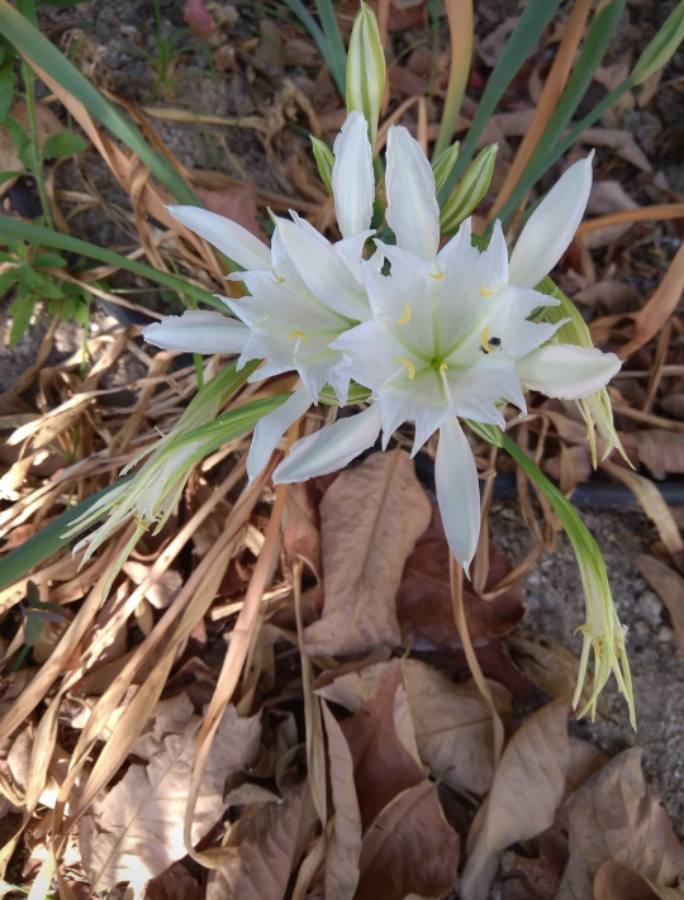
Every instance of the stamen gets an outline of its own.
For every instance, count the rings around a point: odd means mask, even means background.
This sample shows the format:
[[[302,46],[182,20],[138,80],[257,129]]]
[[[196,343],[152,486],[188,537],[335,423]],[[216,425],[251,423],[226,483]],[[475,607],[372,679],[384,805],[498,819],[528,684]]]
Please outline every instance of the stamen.
[[[409,358],[405,357],[397,357],[395,361],[404,367],[407,371],[408,376],[409,380],[414,380],[416,373],[416,368],[413,362]]]
[[[447,363],[443,362],[439,367],[438,371],[441,377],[442,376],[443,377],[446,372],[447,372],[449,367]]]
[[[437,281],[441,281],[445,279],[445,273],[440,271],[436,272],[433,272],[429,273],[431,278],[432,278]]]
[[[411,309],[408,303],[404,301],[403,306],[403,311],[402,315],[398,320],[398,325],[405,325],[409,323],[411,319]]]
[[[484,353],[488,353],[492,351],[489,343],[490,331],[490,327],[488,326],[484,328],[481,336],[480,345],[481,348]]]
[[[480,287],[479,292],[481,297],[483,298],[487,298],[492,296],[494,292],[493,290],[488,288],[482,287]]]
[[[289,341],[293,340],[298,339],[303,341],[308,344],[309,340],[308,336],[303,331],[299,330],[293,330],[287,335]]]
[[[273,274],[275,282],[279,285],[285,282],[285,277],[277,274],[274,272]]]

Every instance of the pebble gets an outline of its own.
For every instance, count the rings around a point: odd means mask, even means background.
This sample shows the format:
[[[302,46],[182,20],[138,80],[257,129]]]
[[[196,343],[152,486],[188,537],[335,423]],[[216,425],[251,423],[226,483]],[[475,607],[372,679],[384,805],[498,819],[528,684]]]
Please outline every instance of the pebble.
[[[641,617],[656,631],[661,625],[662,611],[663,608],[661,599],[653,592],[649,590],[645,590],[638,597],[636,603],[636,610]]]

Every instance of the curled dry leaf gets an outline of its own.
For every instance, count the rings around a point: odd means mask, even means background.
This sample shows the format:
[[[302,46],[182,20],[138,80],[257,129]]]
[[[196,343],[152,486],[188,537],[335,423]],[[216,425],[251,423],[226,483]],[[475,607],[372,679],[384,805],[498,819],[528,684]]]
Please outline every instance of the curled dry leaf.
[[[563,796],[569,759],[569,744],[567,732],[568,707],[565,703],[555,702],[542,708],[523,723],[505,748],[494,776],[491,790],[472,827],[469,838],[469,854],[461,881],[461,894],[469,900],[486,900],[492,880],[496,872],[500,852],[515,843],[538,835],[552,824],[556,810]]]
[[[325,598],[322,618],[304,631],[304,644],[307,653],[329,655],[365,652],[380,645],[393,647],[401,642],[395,600],[405,562],[430,520],[430,502],[415,475],[413,464],[405,450],[395,450],[389,453],[373,454],[358,467],[343,472],[328,489],[320,506]]]
[[[148,765],[132,765],[111,791],[96,801],[81,821],[79,838],[82,858],[93,890],[107,890],[122,882],[130,882],[139,896],[147,882],[187,854],[183,839],[183,820],[190,787],[190,779],[197,734],[202,718],[191,715],[180,730],[175,707],[170,717],[157,719],[157,728],[173,721],[173,730],[158,738],[153,752],[154,737],[145,746],[150,755]],[[234,707],[229,707],[220,726],[210,754],[195,810],[192,835],[195,844],[219,821],[224,809],[223,795],[226,779],[236,774],[254,759],[258,750],[261,730],[259,715],[245,720],[239,717]]]
[[[657,886],[649,881],[627,865],[613,861],[609,861],[604,863],[598,871],[593,883],[593,894],[594,900],[684,900],[684,889]]]
[[[449,569],[449,549],[446,541],[438,508],[434,504],[430,526],[418,541],[413,552],[407,560],[397,597],[397,611],[405,643],[418,648],[427,641],[432,645],[452,649],[460,644],[453,613]],[[471,639],[475,641],[501,636],[517,625],[525,614],[526,608],[522,598],[522,581],[518,582],[492,600],[484,600],[475,594],[470,583],[466,583],[464,593],[466,616]],[[485,588],[489,590],[512,570],[502,553],[491,545],[488,578]]]
[[[408,703],[421,759],[430,769],[433,775],[456,791],[467,791],[482,794],[489,788],[493,775],[493,730],[491,713],[474,682],[454,683],[437,671],[419,661],[405,660],[401,665]],[[489,685],[500,712],[510,712],[510,697],[508,691],[500,685],[490,681]]]
[[[380,813],[369,828],[363,839],[360,862],[361,876],[355,900],[404,900],[409,894],[429,899],[443,897],[453,886],[457,878],[459,857],[459,836],[446,821],[439,802],[435,785],[426,779],[418,784],[405,790],[393,799]]]
[[[231,830],[227,847],[229,857],[209,878],[206,895],[207,900],[283,900],[291,873],[298,860],[316,821],[307,784],[285,790],[282,802],[259,804],[255,812],[243,814]]]
[[[362,834],[360,811],[353,778],[353,760],[349,746],[337,721],[327,705],[323,702],[322,707],[326,732],[331,789],[334,812],[332,820],[332,833],[325,856],[325,897],[329,900],[351,900],[354,896],[360,875],[359,862]]]
[[[604,863],[611,860],[629,865],[645,878],[665,888],[684,876],[684,850],[674,833],[667,814],[645,783],[641,767],[641,749],[628,749],[610,761],[587,780],[571,795],[564,807],[569,829],[570,857],[558,895],[558,900],[574,900],[590,889],[592,881]]]
[[[176,863],[149,882],[145,891],[144,900],[203,900],[204,892],[200,884],[181,863]]]
[[[657,593],[667,608],[671,619],[680,655],[684,655],[684,578],[668,566],[653,557],[642,554],[636,560],[637,566],[642,576]]]
[[[314,488],[310,481],[291,484],[289,488],[283,516],[283,528],[282,537],[284,550],[293,556],[303,561],[320,581],[322,571],[320,524],[318,510],[312,495]]]

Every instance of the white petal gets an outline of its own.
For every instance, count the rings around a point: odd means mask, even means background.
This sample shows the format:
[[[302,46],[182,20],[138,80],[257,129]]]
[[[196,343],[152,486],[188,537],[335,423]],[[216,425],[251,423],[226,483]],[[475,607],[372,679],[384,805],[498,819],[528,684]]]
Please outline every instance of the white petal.
[[[231,260],[244,269],[270,268],[271,258],[269,248],[244,227],[227,218],[199,207],[187,206],[169,206],[168,209],[177,220],[215,247]]]
[[[430,164],[418,143],[403,126],[392,126],[389,130],[387,141],[387,155],[386,188],[388,201],[387,222],[395,233],[399,247],[408,250],[425,259],[432,259],[437,253],[440,232],[439,221],[439,208],[435,194],[435,182]]]
[[[517,362],[516,369],[521,380],[530,389],[539,391],[550,397],[565,399],[578,399],[594,393],[602,389],[621,367],[621,360],[614,353],[605,353],[596,348],[589,348],[572,345],[560,344],[544,346]]]
[[[590,193],[592,181],[592,154],[573,164],[563,175],[531,215],[517,241],[510,260],[509,273],[509,283],[523,287],[534,287],[552,270],[569,245],[583,216]]]
[[[231,354],[241,352],[250,331],[243,323],[217,312],[201,310],[188,310],[180,316],[168,316],[158,323],[154,323],[143,329],[143,337],[150,343],[161,348],[208,354],[218,353]]]
[[[379,409],[376,405],[372,405],[365,410],[353,416],[340,419],[332,425],[326,427],[298,441],[274,472],[274,483],[294,482],[330,473],[345,466],[366,449],[375,443],[381,427],[381,418]]]
[[[467,570],[476,550],[480,528],[480,497],[478,476],[474,458],[466,437],[457,419],[451,416],[441,427],[435,466],[436,493],[448,544],[455,559]]]
[[[311,398],[304,387],[299,387],[283,404],[260,419],[255,428],[252,441],[247,459],[247,473],[251,482],[265,467],[280,439],[290,426],[306,413],[311,405]]]
[[[361,319],[366,317],[367,305],[363,293],[342,260],[331,245],[327,245],[316,239],[308,229],[295,222],[285,219],[278,219],[277,224],[283,246],[301,278],[317,300],[349,319]]]
[[[348,238],[368,229],[371,221],[375,187],[371,148],[368,136],[368,126],[363,114],[355,110],[347,118],[335,140],[333,150],[335,159],[332,171],[332,183],[337,219],[343,237]]]

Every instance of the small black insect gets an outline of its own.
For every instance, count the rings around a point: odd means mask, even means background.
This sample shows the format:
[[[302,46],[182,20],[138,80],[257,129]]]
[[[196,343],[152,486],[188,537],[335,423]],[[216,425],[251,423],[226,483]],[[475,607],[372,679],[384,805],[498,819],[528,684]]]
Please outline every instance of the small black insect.
[[[494,348],[498,348],[501,347],[502,343],[501,339],[497,337],[492,337],[493,338],[490,338],[488,344],[489,342],[490,347]]]

